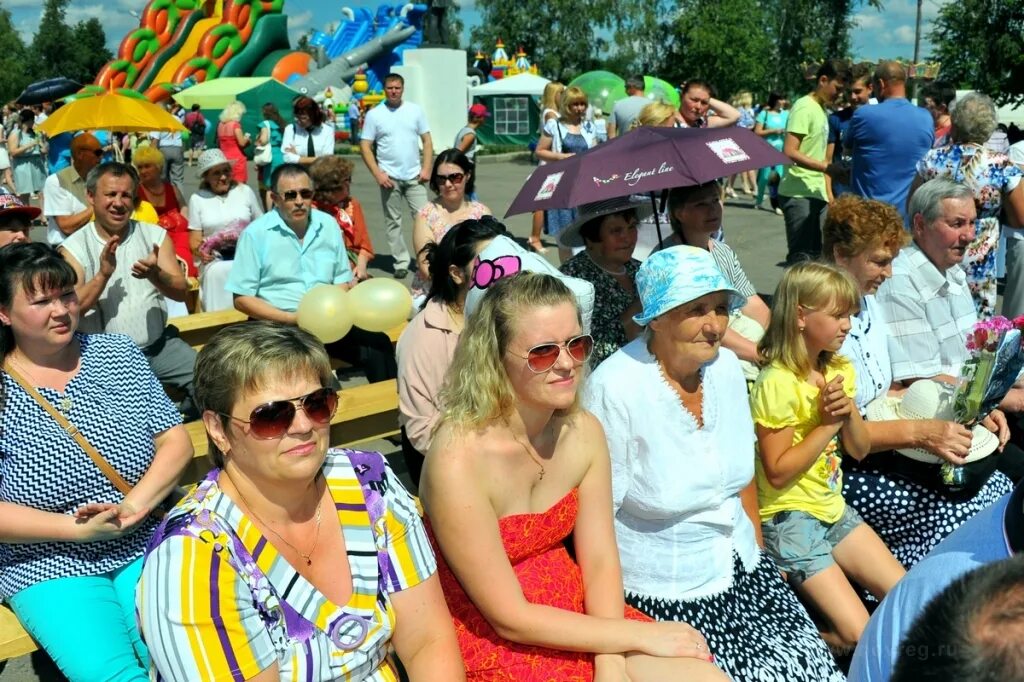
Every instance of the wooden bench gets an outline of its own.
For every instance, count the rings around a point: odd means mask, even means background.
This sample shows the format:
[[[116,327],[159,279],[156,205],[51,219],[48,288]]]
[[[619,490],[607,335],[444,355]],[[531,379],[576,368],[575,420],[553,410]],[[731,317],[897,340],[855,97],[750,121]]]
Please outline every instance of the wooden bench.
[[[329,443],[333,446],[352,445],[395,435],[399,432],[397,383],[394,379],[381,382],[357,386],[342,390],[339,395],[339,405],[331,424]],[[0,662],[28,654],[36,650],[38,646],[24,630],[13,613],[5,606],[0,606]],[[197,421],[186,424],[195,452],[191,463],[182,476],[182,482],[196,482],[209,471],[212,465],[208,457],[208,442],[203,422]]]

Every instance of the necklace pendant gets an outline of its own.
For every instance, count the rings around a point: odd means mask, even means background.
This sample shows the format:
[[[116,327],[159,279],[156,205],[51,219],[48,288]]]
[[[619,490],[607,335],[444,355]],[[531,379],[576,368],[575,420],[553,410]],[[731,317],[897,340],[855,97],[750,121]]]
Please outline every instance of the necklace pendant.
[[[312,564],[311,558],[307,557],[305,557],[307,566],[311,566]]]
[[[545,475],[545,471],[543,467],[542,467],[540,471],[539,480],[543,480],[543,479]]]

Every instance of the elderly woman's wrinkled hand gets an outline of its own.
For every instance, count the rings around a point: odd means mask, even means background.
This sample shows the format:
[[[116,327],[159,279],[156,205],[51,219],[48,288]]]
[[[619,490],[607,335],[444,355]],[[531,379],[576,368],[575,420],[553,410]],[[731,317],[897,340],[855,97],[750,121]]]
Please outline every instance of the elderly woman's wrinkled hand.
[[[1001,453],[1010,437],[1010,430],[1004,413],[996,408],[980,423],[987,429],[998,436],[999,440],[999,450]]]
[[[972,438],[971,431],[964,426],[954,422],[935,419],[931,420],[918,420],[911,423],[913,427],[920,430],[920,447],[945,460],[955,465],[963,465],[971,444]]]
[[[843,389],[843,375],[836,375],[827,383],[819,379],[819,401],[822,424],[836,424],[844,421],[851,416],[855,408],[852,400]]]

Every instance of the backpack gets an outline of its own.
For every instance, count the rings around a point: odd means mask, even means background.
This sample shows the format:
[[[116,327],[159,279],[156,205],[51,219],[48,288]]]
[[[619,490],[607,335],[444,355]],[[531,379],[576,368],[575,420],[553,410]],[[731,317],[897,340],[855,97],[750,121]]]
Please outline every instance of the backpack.
[[[189,130],[192,136],[201,136],[205,137],[206,131],[206,121],[200,112],[190,112],[186,117],[185,123]]]

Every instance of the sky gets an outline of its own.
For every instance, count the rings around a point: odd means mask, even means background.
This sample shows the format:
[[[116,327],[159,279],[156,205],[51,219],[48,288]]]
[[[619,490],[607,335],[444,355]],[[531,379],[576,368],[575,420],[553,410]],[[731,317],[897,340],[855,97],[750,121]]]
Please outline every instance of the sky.
[[[884,8],[881,12],[861,5],[855,15],[857,26],[852,32],[854,56],[859,59],[872,60],[902,56],[910,58],[913,53],[916,0],[883,0]],[[67,19],[69,25],[94,16],[102,21],[108,40],[108,46],[116,55],[117,47],[125,35],[140,24],[132,12],[139,13],[144,9],[147,0],[72,0],[68,8]],[[321,0],[286,0],[285,5],[289,20],[289,30],[294,44],[298,37],[312,28],[324,29],[328,24],[339,22],[342,3],[328,3]],[[15,25],[27,43],[37,30],[40,17],[40,0],[0,0],[0,5],[12,12]],[[925,59],[929,54],[928,34],[941,6],[955,0],[924,0],[921,56]],[[482,20],[473,0],[461,0],[461,11],[466,30],[463,43],[468,48],[468,30]],[[352,7],[366,7],[373,11],[380,3],[367,0],[350,0],[347,4]],[[514,36],[505,42],[514,43]]]

